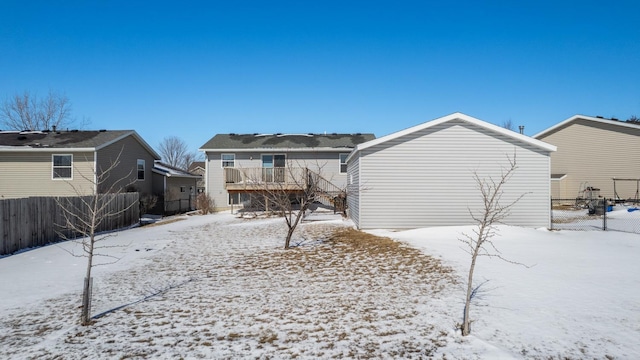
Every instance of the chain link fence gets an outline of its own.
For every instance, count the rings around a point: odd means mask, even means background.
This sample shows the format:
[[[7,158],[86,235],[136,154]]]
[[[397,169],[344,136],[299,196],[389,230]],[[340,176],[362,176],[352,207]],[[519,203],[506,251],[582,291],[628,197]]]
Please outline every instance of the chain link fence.
[[[640,205],[636,202],[617,202],[612,199],[599,198],[593,199],[573,198],[575,199],[551,199],[551,229],[556,230],[589,230],[618,231],[640,233]]]

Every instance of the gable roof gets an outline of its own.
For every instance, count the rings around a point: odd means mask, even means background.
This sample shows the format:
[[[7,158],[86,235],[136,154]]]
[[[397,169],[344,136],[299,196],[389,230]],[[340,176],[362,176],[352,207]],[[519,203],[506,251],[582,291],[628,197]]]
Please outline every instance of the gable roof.
[[[194,178],[200,179],[203,176],[196,174],[194,174],[188,171],[183,170],[161,162],[159,161],[155,161],[152,171],[155,173],[168,177]]]
[[[459,112],[458,112],[423,123],[394,133],[357,145],[347,160],[353,156],[357,152],[368,148],[406,135],[451,121],[460,120],[488,130],[497,133],[501,134],[514,139],[548,151],[557,151],[555,146],[530,137],[472,117]]]
[[[188,170],[191,172],[193,172],[199,170],[205,170],[205,162],[203,161],[193,161],[189,166]]]
[[[537,139],[559,130],[579,120],[584,120],[595,123],[619,126],[621,130],[625,128],[640,129],[640,125],[612,119],[608,119],[600,117],[596,117],[581,115],[575,115],[532,136]]]
[[[121,140],[131,135],[157,159],[161,157],[133,130],[107,130],[85,131],[73,130],[71,131],[0,131],[0,151],[50,151],[53,149],[58,149],[68,151],[96,151]]]
[[[302,151],[323,149],[326,150],[338,150],[351,149],[360,144],[376,138],[374,134],[339,134],[335,133],[331,134],[232,134],[217,134],[200,148],[200,151],[214,150],[219,151],[240,151],[263,150],[294,149]]]

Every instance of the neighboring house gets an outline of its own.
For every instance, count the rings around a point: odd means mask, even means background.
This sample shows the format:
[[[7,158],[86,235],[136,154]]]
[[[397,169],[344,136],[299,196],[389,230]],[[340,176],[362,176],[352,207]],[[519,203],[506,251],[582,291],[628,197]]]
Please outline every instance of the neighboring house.
[[[162,214],[170,214],[195,210],[196,202],[196,194],[197,182],[202,180],[202,176],[156,161],[153,168],[153,194],[158,197],[158,202],[162,207]]]
[[[374,134],[217,134],[199,149],[206,154],[205,169],[205,186],[207,194],[213,199],[217,210],[228,209],[234,204],[243,204],[252,192],[259,192],[268,184],[291,184],[302,176],[302,170],[308,168],[316,172],[340,189],[345,189],[347,177],[346,158],[356,145],[374,139]]]
[[[585,189],[589,187],[600,189],[600,195],[613,198],[617,194],[618,199],[637,199],[640,176],[640,125],[616,120],[580,115],[575,115],[535,135],[534,138],[555,145],[558,149],[551,157],[551,179],[552,197],[559,199],[574,199],[578,197],[585,197]],[[615,181],[615,192],[613,178],[626,180]]]
[[[151,174],[154,161],[161,158],[134,130],[115,130],[83,131],[0,131],[0,198],[16,198],[36,196],[74,196],[78,194],[85,195],[106,192],[110,189],[117,190],[138,191],[144,194],[152,193],[152,178]],[[103,171],[109,168],[117,159],[118,163],[107,176],[102,177]],[[105,180],[97,187],[100,177]]]
[[[205,162],[203,161],[195,161],[197,162],[192,162],[189,166],[188,171],[193,174],[196,174],[201,176],[197,183],[197,192],[198,194],[206,192],[205,191],[205,184],[204,179],[206,171],[205,166]]]
[[[549,178],[550,154],[555,150],[555,146],[460,113],[455,113],[356,146],[347,159],[349,182],[347,201],[349,214],[357,227],[362,229],[383,228],[395,228],[402,229],[434,226],[469,225],[474,223],[469,212],[478,212],[482,206],[481,195],[474,177],[499,179],[503,170],[509,167],[508,157],[516,159],[517,169],[505,186],[501,204],[507,204],[525,194],[515,205],[504,223],[511,225],[535,227],[548,227],[550,223],[550,183]]]

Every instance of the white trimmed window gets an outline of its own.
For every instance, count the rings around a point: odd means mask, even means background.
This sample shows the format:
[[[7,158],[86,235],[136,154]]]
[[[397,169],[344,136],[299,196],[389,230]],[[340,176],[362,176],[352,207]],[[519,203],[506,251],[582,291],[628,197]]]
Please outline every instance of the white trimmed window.
[[[349,154],[347,153],[342,153],[344,154],[339,154],[340,166],[339,172],[342,174],[347,173],[347,161],[346,161]]]
[[[227,167],[231,167],[231,168],[235,167],[235,154],[222,154],[221,157],[221,163],[223,168]]]
[[[52,155],[52,179],[64,179],[68,180],[72,179],[73,169],[73,155]]]
[[[229,193],[228,196],[228,205],[241,205],[243,202],[248,201],[251,199],[249,193]]]
[[[145,180],[145,160],[143,159],[138,159],[137,162],[137,179],[140,180]]]

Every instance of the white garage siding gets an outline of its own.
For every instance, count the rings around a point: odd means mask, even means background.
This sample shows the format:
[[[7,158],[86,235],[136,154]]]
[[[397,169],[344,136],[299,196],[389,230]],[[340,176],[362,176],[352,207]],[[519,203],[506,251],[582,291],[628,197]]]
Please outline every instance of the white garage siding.
[[[408,228],[474,224],[468,210],[479,210],[482,203],[477,185],[473,178],[475,171],[481,177],[499,179],[502,169],[509,166],[507,155],[513,157],[515,151],[518,168],[504,188],[503,204],[507,204],[523,194],[528,193],[515,206],[506,220],[506,224],[533,227],[548,227],[550,220],[550,189],[549,150],[518,139],[519,133],[515,138],[489,128],[465,121],[453,119],[364,148],[359,154],[359,180],[366,183],[366,189],[359,192],[358,210],[351,209],[352,213],[357,213],[357,224],[359,228]]]
[[[357,227],[359,227],[359,214],[360,192],[360,182],[359,178],[360,154],[355,154],[348,162],[347,171],[348,169],[347,201],[348,215]]]

